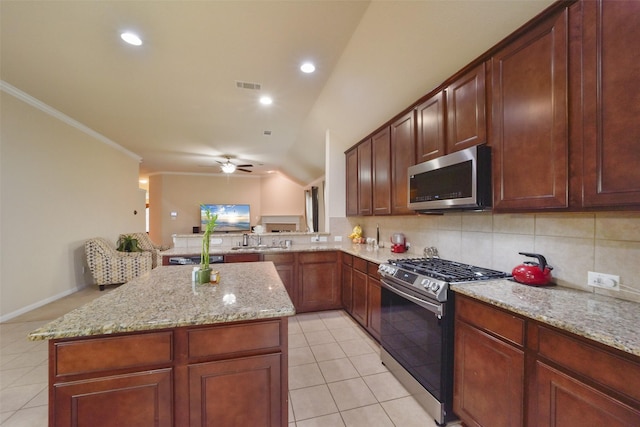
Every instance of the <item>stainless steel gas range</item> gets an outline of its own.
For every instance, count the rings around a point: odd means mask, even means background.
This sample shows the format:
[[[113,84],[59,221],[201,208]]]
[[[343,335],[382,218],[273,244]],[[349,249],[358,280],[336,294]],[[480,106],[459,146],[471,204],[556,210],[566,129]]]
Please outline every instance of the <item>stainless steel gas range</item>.
[[[382,294],[381,329],[381,360],[393,374],[412,394],[440,426],[456,419],[452,409],[453,399],[453,314],[454,309],[453,292],[449,291],[449,284],[507,277],[507,273],[432,257],[392,260],[379,266],[378,272],[381,276]]]

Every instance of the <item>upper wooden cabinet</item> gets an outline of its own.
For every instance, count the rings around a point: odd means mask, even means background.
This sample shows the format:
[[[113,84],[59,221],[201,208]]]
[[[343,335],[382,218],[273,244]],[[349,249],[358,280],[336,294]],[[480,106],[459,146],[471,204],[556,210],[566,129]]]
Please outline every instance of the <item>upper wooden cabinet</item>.
[[[574,191],[576,201],[586,207],[612,207],[640,205],[640,103],[640,91],[637,86],[640,73],[640,51],[637,47],[640,36],[640,1],[605,1],[599,0],[581,2],[572,7],[571,21],[581,23],[580,42],[573,53],[573,69],[582,71],[582,79],[572,86],[572,111],[577,112],[572,117],[572,134],[576,136],[572,143],[572,171],[576,175]]]
[[[390,132],[389,127],[385,127],[371,138],[372,154],[371,158],[372,166],[372,204],[373,202],[372,213],[375,215],[386,215],[391,214],[391,155]]]
[[[357,216],[359,212],[358,209],[358,155],[357,148],[354,147],[345,153],[346,165],[346,216]]]
[[[408,208],[408,167],[416,163],[415,115],[415,111],[411,111],[395,121],[391,125],[391,214],[410,214],[414,212]]]
[[[419,163],[444,155],[446,146],[445,127],[445,101],[444,92],[440,91],[416,107],[417,121],[417,163]]]
[[[372,139],[367,139],[358,145],[357,149],[358,191],[358,215],[372,215],[373,211],[372,202],[372,184],[373,180],[372,167]]]
[[[459,78],[446,88],[447,131],[446,136],[447,154],[487,142],[486,131],[486,125],[485,78],[485,65],[483,63]]]
[[[568,208],[568,125],[567,121],[568,75],[568,64],[567,9],[562,9],[548,17],[491,57],[492,82],[491,86],[492,118],[493,173],[494,209],[501,210]]]

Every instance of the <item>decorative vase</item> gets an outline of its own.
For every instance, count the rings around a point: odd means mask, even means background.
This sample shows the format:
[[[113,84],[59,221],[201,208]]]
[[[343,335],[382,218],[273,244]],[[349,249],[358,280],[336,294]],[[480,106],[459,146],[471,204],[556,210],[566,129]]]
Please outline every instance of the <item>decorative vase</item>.
[[[195,275],[196,273],[196,283],[201,284],[209,283],[210,282],[211,274],[211,269],[209,268],[205,268],[207,269],[202,269],[196,270]]]

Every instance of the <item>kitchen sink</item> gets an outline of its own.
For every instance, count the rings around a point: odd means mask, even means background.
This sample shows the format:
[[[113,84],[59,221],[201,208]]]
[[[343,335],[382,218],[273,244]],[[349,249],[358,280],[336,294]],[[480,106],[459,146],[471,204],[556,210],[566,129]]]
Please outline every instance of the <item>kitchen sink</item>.
[[[281,250],[286,249],[286,247],[281,245],[259,245],[255,246],[240,246],[232,247],[231,250],[238,251],[249,251],[254,252],[258,251]]]

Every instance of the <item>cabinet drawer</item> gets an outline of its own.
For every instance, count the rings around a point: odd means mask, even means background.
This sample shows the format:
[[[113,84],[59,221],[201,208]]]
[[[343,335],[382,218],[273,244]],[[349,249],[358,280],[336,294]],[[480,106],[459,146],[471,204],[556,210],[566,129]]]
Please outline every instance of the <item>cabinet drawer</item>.
[[[98,338],[65,342],[53,342],[55,376],[75,375],[102,372],[112,370],[154,366],[171,363],[173,359],[172,347],[173,343],[173,332],[169,332],[140,334],[103,338]]]
[[[338,253],[335,251],[317,251],[315,252],[303,252],[299,254],[299,263],[311,263],[334,262],[338,262]]]
[[[375,278],[379,278],[378,269],[379,264],[372,262],[368,262],[367,267],[367,272],[369,276],[373,276]]]
[[[353,263],[353,256],[348,254],[342,253],[341,255],[342,259],[342,263],[351,266]]]
[[[364,273],[367,273],[367,261],[364,259],[358,257],[354,257],[353,260],[353,268]]]
[[[640,381],[640,361],[633,361],[594,346],[580,340],[539,325],[538,330],[538,351],[540,356],[557,363],[576,373],[583,375],[600,384],[632,398],[640,403],[640,389],[638,385]]]
[[[276,264],[293,264],[295,261],[295,255],[292,253],[278,253],[276,254],[263,254],[263,261],[270,261]]]
[[[191,359],[264,349],[277,348],[282,345],[281,336],[281,321],[277,321],[248,324],[240,324],[194,329],[188,330],[188,357]]]
[[[464,297],[458,296],[456,299],[456,316],[460,318],[466,322],[506,340],[521,346],[524,346],[524,336],[525,320],[480,302]]]
[[[227,263],[256,262],[261,261],[261,253],[243,253],[241,254],[228,254],[224,256],[224,262]]]

